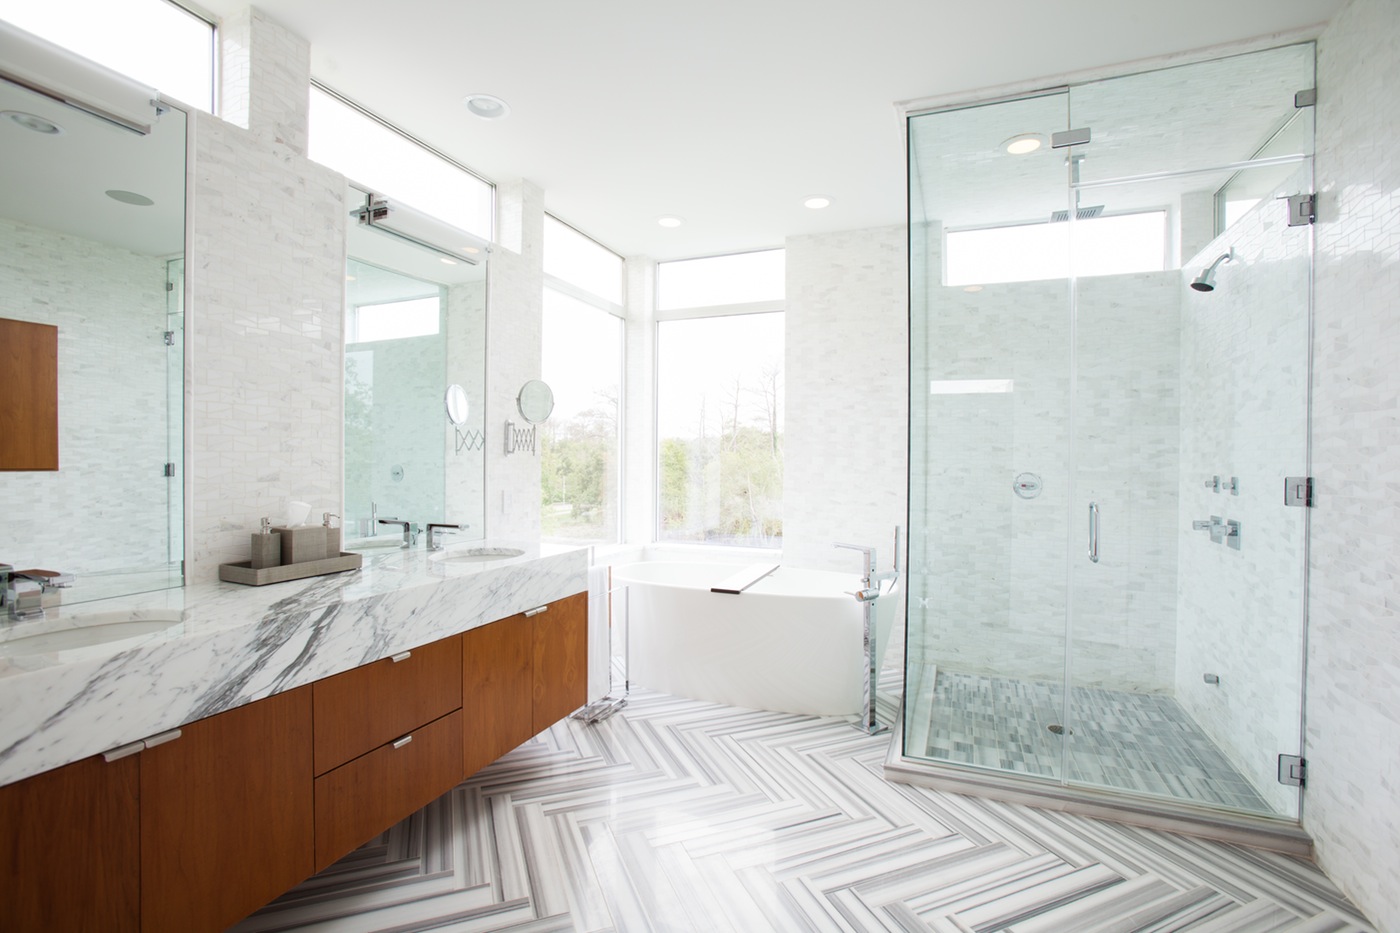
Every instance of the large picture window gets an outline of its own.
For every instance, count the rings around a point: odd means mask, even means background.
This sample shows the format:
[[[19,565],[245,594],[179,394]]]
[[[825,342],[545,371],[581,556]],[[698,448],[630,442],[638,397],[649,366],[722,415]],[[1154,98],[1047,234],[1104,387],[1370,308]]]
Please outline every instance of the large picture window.
[[[621,257],[558,220],[545,217],[542,376],[554,392],[555,410],[540,429],[542,535],[546,540],[580,543],[614,543],[621,539],[621,420],[623,331],[622,304],[623,263]]]
[[[1167,215],[1165,210],[1106,216],[1069,222],[1027,224],[947,231],[944,285],[959,286],[1069,278],[1072,273],[1081,277],[1165,270],[1167,246]]]
[[[658,540],[780,548],[782,535],[784,317],[781,311],[661,321],[657,330]]]

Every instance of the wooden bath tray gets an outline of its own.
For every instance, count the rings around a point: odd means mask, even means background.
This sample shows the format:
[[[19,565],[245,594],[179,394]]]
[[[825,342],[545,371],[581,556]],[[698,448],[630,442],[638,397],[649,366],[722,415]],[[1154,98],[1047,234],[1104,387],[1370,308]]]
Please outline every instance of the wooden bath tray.
[[[363,562],[363,554],[342,552],[339,556],[316,560],[257,569],[251,568],[251,561],[219,564],[219,578],[224,581],[257,586],[359,569]]]

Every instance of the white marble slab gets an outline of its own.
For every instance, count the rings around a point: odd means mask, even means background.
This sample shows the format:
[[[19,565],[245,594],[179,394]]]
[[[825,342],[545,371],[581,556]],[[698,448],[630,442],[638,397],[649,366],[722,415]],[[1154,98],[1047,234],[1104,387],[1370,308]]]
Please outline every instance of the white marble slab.
[[[97,615],[167,618],[178,612],[181,620],[164,631],[119,642],[41,654],[0,657],[0,786],[38,773],[513,614],[585,590],[588,559],[585,549],[527,545],[521,557],[481,563],[431,560],[423,549],[368,554],[359,571],[259,587],[216,582],[50,610],[42,622],[0,623],[0,646],[27,635],[83,625]]]

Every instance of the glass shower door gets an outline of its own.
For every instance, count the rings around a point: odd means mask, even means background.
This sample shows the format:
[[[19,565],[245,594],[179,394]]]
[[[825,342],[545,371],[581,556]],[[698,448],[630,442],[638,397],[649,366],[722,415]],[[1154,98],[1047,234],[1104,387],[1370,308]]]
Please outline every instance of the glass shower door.
[[[1294,107],[1294,94],[1312,86],[1312,46],[1298,46],[1083,85],[1070,92],[1071,122],[1092,132],[1072,187],[1081,210],[1073,225],[1073,405],[1069,643],[1070,696],[1065,777],[1072,784],[1118,790],[1259,815],[1298,817],[1298,791],[1276,780],[1278,754],[1300,754],[1306,510],[1283,504],[1284,477],[1308,473],[1308,371],[1311,227],[1289,225],[1288,196],[1311,191],[1312,110]],[[1230,106],[1210,115],[1182,104],[1208,92]],[[1090,554],[1091,523],[1097,526],[1097,554]]]
[[[1052,220],[1069,209],[1066,152],[1051,147],[1051,135],[1066,128],[1067,94],[1059,93],[923,115],[909,121],[911,277],[911,460],[905,754],[938,762],[1054,779],[1063,779],[1063,742],[1050,728],[1064,722],[1064,704],[1069,418],[1069,296],[1067,223]]]

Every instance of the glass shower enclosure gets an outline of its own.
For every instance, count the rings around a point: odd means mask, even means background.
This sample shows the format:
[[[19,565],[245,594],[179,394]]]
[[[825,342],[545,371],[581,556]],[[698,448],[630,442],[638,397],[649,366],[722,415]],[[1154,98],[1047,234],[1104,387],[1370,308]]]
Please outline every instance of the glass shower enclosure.
[[[1212,818],[1297,823],[1300,790],[1278,779],[1301,749],[1307,510],[1285,503],[1286,478],[1308,475],[1312,228],[1313,46],[1302,44],[909,116],[910,276],[910,528],[903,759],[906,765],[977,785]]]

